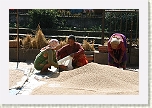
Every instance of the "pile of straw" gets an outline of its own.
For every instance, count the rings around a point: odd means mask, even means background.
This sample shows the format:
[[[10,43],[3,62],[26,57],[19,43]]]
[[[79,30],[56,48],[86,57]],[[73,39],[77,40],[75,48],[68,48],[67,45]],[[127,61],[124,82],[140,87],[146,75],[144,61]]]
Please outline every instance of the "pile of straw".
[[[32,42],[33,47],[37,47],[35,48],[39,49],[49,44],[48,43],[48,42],[43,33],[39,25],[38,26],[38,31],[37,29],[36,34],[34,40]]]
[[[40,49],[45,46],[48,45],[48,41],[45,37],[40,27],[40,25],[38,25],[35,36],[33,39],[31,35],[28,35],[23,39],[22,44],[23,42],[23,47],[26,48]],[[94,51],[95,50],[94,45],[94,41],[90,42],[86,41],[88,40],[83,40],[82,47],[83,47],[85,51]],[[57,50],[61,48],[65,45],[68,44],[68,38],[64,39],[66,40],[60,41],[60,44],[57,48]]]
[[[82,47],[83,47],[85,51],[94,51],[95,50],[94,45],[94,41],[92,42],[88,42],[87,40],[83,40]],[[60,41],[60,44],[57,49],[62,48],[64,45],[68,44],[68,38],[64,39],[66,40]]]
[[[85,51],[94,51],[95,50],[94,45],[94,41],[90,42],[86,41],[88,40],[83,40],[83,44],[82,45]]]
[[[65,40],[62,40],[58,43],[60,44],[57,48],[57,50],[68,44],[68,39],[67,36]]]
[[[48,45],[48,41],[45,37],[39,25],[38,25],[35,36],[33,39],[31,35],[27,35],[23,40],[23,47],[26,48],[40,49],[45,46]]]
[[[32,42],[31,44],[32,38],[32,36],[28,34],[26,36],[22,41],[22,43],[23,47],[27,49],[32,48]]]

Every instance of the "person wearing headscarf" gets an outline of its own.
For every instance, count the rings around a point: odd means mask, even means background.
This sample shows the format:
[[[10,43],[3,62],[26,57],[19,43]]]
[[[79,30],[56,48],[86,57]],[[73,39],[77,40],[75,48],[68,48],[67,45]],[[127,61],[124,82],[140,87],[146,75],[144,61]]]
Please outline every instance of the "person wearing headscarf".
[[[61,65],[61,66],[58,65],[56,55],[56,49],[59,44],[59,41],[56,39],[51,39],[48,44],[47,46],[43,47],[40,51],[40,52],[36,57],[34,61],[34,67],[36,70],[40,70],[40,74],[46,74],[51,71],[47,70],[52,66],[57,67],[55,68],[59,68],[59,67],[64,69],[67,68]]]
[[[89,62],[88,61],[84,52],[84,50],[81,44],[77,42],[76,43],[76,39],[74,35],[69,35],[68,40],[68,44],[67,44],[61,48],[57,51],[57,56],[58,60],[59,60],[65,57],[70,55],[73,59],[72,60],[72,64],[73,68],[77,68],[85,65]]]
[[[113,66],[120,68],[120,67],[124,69],[126,69],[127,57],[127,50],[126,52],[127,45],[126,38],[123,34],[119,33],[114,33],[110,38],[108,42],[108,65]]]

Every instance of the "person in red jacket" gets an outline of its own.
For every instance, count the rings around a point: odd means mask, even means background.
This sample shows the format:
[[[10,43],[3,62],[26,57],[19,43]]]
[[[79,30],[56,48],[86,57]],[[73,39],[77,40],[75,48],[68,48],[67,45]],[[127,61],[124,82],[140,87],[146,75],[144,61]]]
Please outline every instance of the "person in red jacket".
[[[85,65],[89,62],[88,61],[85,54],[84,55],[84,50],[81,44],[77,42],[76,41],[75,36],[73,35],[69,35],[68,40],[68,44],[64,46],[57,51],[57,59],[59,60],[69,55],[72,57],[73,57],[72,62],[72,64],[73,68],[77,68]]]
[[[126,51],[127,45],[126,38],[123,34],[119,33],[114,33],[110,38],[108,42],[108,63],[110,66],[114,66],[120,68],[118,67],[123,67],[121,68],[126,69],[127,57]]]

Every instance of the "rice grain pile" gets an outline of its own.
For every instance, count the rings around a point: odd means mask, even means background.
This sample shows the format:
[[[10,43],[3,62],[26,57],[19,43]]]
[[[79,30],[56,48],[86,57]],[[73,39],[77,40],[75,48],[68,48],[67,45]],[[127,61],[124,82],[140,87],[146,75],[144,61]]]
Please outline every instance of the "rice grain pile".
[[[11,69],[9,71],[9,89],[13,88],[12,87],[17,85],[17,83],[21,81],[24,75],[23,71],[19,70]]]
[[[92,95],[102,95],[107,94],[105,95],[111,94],[115,95],[113,94],[119,95],[117,94],[124,95],[138,95],[139,91],[139,73],[137,72],[127,70],[123,70],[118,68],[106,65],[103,65],[91,62],[86,65],[76,69],[68,71],[64,71],[60,73],[56,73],[52,75],[49,79],[42,79],[47,82],[47,83],[34,89],[31,95]]]

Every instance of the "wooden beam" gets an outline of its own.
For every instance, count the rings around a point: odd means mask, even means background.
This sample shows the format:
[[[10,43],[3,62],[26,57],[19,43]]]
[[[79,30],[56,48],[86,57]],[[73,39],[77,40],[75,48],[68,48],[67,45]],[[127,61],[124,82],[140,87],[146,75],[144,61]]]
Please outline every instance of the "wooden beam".
[[[18,8],[17,11],[17,67],[18,69],[19,56],[19,37],[18,28],[19,30],[18,24],[19,26],[18,21]]]

